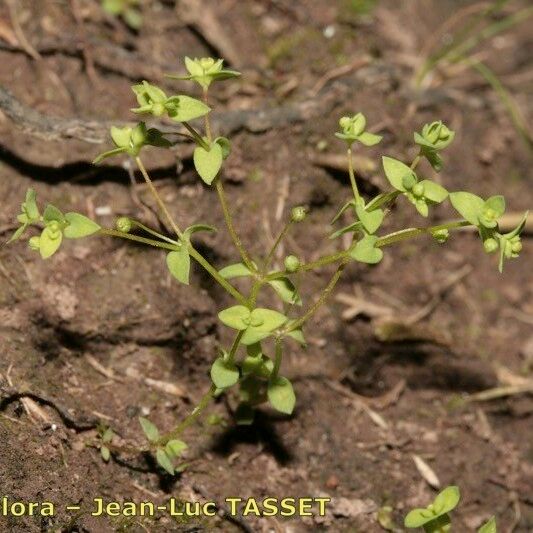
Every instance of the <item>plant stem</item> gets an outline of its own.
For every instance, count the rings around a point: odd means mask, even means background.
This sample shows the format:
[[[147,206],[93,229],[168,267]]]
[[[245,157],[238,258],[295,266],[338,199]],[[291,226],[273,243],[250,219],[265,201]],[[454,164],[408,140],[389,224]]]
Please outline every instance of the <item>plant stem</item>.
[[[116,230],[108,228],[101,228],[99,232],[100,234],[115,237],[121,238],[133,241],[168,250],[175,251],[177,248],[175,244],[173,245],[169,243],[157,241],[143,237],[126,233]]]
[[[210,403],[216,389],[217,388],[212,384],[209,390],[202,398],[199,403],[187,417],[177,426],[172,430],[161,437],[158,442],[159,445],[165,445],[167,442],[180,436],[182,432],[195,422],[195,421]]]
[[[274,365],[270,379],[274,380],[277,378],[281,364],[282,360],[282,337],[277,337],[275,343],[275,358]]]
[[[472,224],[465,220],[459,220],[446,223],[425,228],[409,228],[394,232],[382,237],[380,237],[376,243],[376,247],[382,247],[425,234],[431,234],[437,231],[455,229],[472,225]]]
[[[281,332],[285,334],[291,331],[298,329],[303,326],[304,323],[311,318],[314,314],[325,302],[340,278],[349,260],[346,256],[338,266],[336,270],[329,282],[320,295],[318,299],[308,310],[303,316],[290,324],[287,328]]]
[[[421,157],[421,156],[420,152],[415,158],[410,166],[411,171],[412,170],[415,170],[417,166],[420,161]]]
[[[348,254],[348,250],[344,250],[332,254],[324,256],[315,261],[303,264],[299,267],[298,271],[311,271],[315,269],[329,264],[334,263],[343,258]]]
[[[163,235],[135,220],[131,219],[130,219],[133,225],[154,236],[169,243],[177,245],[179,244],[178,242]]]
[[[202,146],[205,150],[209,150],[210,146],[205,141],[195,128],[194,128],[187,122],[182,122],[183,126],[190,132],[194,140],[198,145]]]
[[[286,236],[288,232],[292,225],[293,221],[289,220],[284,226],[270,250],[263,264],[263,273],[265,274],[277,248],[282,241]]]
[[[140,171],[151,192],[170,225],[176,234],[180,239],[184,236],[173,219],[153,184],[140,157],[136,157],[135,160]]]
[[[192,245],[189,245],[189,255],[197,261],[219,284],[241,304],[247,306],[249,301],[234,287],[224,278],[220,274],[209,262],[209,261],[202,256]]]
[[[245,332],[245,330],[240,330],[235,337],[229,352],[227,356],[227,362],[232,363],[233,363],[235,356],[235,355],[240,344],[240,342]]]
[[[244,263],[252,272],[256,272],[257,270],[241,242],[239,237],[234,227],[232,217],[228,206],[226,197],[222,182],[219,178],[216,178],[216,188],[226,224],[227,227],[233,242],[239,252]]]
[[[350,180],[355,201],[356,201],[356,206],[359,202],[360,197],[355,177],[353,161],[352,152],[351,148],[348,148],[347,152],[348,158],[348,168]]]
[[[208,112],[204,117],[206,136],[208,140],[209,145],[211,144],[212,140],[211,128],[209,116]],[[204,103],[208,106],[209,105],[208,100],[208,87],[203,87],[203,99]]]

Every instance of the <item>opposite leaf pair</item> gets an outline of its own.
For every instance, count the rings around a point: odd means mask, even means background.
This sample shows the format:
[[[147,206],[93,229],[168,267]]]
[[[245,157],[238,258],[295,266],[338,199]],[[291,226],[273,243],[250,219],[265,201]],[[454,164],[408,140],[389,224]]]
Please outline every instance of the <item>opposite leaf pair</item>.
[[[43,259],[51,257],[59,248],[64,237],[70,239],[83,238],[98,232],[101,228],[97,223],[78,213],[72,212],[64,214],[57,208],[51,204],[47,205],[41,217],[36,201],[36,195],[34,189],[28,189],[25,200],[21,206],[21,212],[16,219],[22,224],[15,232],[8,243],[19,239],[30,225],[44,225],[40,235],[29,238],[29,245],[33,250],[38,251]]]

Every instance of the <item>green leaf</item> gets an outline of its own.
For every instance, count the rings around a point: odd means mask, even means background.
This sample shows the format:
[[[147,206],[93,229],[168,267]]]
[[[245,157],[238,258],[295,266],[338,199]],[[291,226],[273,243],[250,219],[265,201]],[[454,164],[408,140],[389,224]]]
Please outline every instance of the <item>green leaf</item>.
[[[231,145],[230,140],[225,137],[218,137],[213,141],[216,143],[221,146],[223,158],[224,160],[228,158],[231,152]]]
[[[444,514],[448,513],[454,509],[459,502],[460,498],[460,489],[456,486],[448,486],[436,496],[433,502],[433,511],[436,516],[440,516]]]
[[[365,235],[365,237],[359,241],[357,243],[350,251],[350,256],[355,260],[369,264],[375,264],[380,262],[383,257],[383,252],[380,248],[374,247],[378,239],[376,236],[369,235]]]
[[[173,465],[170,459],[163,448],[158,448],[156,452],[156,458],[157,462],[165,471],[171,475],[175,475],[175,470]]]
[[[443,166],[443,161],[440,155],[434,150],[426,149],[422,149],[422,153],[435,171],[440,172]]]
[[[510,232],[506,234],[506,237],[511,238],[521,234],[526,224],[529,213],[529,211],[526,211],[523,217],[519,223],[516,228],[515,228]]]
[[[342,228],[331,234],[329,238],[332,239],[338,238],[340,236],[344,234],[354,232],[360,229],[362,229],[362,224],[360,220]]]
[[[286,316],[279,312],[272,310],[264,308],[257,308],[252,311],[251,316],[251,325],[255,327],[254,321],[261,321],[261,325],[259,326],[267,330],[272,331],[278,328],[285,323],[288,319]]]
[[[469,192],[459,191],[461,192],[454,192],[450,193],[450,200],[453,206],[461,215],[465,219],[473,225],[479,225],[479,216],[483,210],[484,204],[483,199],[476,195]]]
[[[351,206],[355,208],[355,202],[352,198],[352,200],[347,201],[336,214],[332,220],[330,224],[334,224],[342,215],[347,209]]]
[[[188,227],[187,227],[183,233],[186,239],[186,240],[190,240],[190,237],[195,233],[204,231],[207,232],[217,232],[217,231],[216,227],[206,224],[194,224]]]
[[[26,193],[25,200],[23,207],[25,214],[27,214],[29,221],[34,221],[38,220],[40,215],[38,207],[36,201],[36,194],[35,189],[29,188]]]
[[[276,329],[287,322],[288,318],[279,312],[263,308],[258,308],[253,310],[250,316],[250,323],[241,340],[242,344],[249,345],[258,342],[267,337]]]
[[[306,346],[307,344],[302,330],[301,328],[299,329],[292,330],[287,333],[287,337],[288,336],[292,338],[302,346]]]
[[[179,250],[169,252],[166,257],[166,263],[169,270],[173,277],[177,279],[180,282],[187,285],[189,284],[190,270],[190,258],[187,246],[183,243]]]
[[[125,10],[122,16],[127,25],[134,30],[139,30],[142,25],[143,20],[140,11],[132,8]]]
[[[415,143],[421,146],[433,151],[435,149],[434,148],[433,144],[428,141],[417,132],[414,132],[414,139]]]
[[[357,138],[357,140],[366,146],[373,146],[377,144],[382,140],[382,136],[374,134],[367,132],[362,132]]]
[[[57,221],[57,222],[61,223],[65,222],[65,218],[63,214],[59,209],[52,205],[48,204],[45,209],[43,216],[44,221],[47,222]]]
[[[229,265],[221,269],[218,273],[225,279],[230,279],[240,277],[244,277],[251,276],[252,272],[242,263],[237,263],[235,264]]]
[[[366,211],[370,212],[378,208],[391,202],[396,199],[399,195],[401,191],[395,191],[387,193],[380,193],[366,204]]]
[[[403,179],[405,176],[414,175],[413,171],[406,165],[400,161],[389,157],[385,156],[382,158],[383,166],[384,170],[387,178],[391,184],[394,188],[400,191],[404,191],[406,190],[403,183]]]
[[[211,108],[201,101],[197,99],[184,95],[177,95],[169,97],[165,104],[169,117],[176,122],[185,122],[204,116],[210,112]]]
[[[218,317],[222,323],[231,328],[239,330],[244,330],[248,327],[251,313],[249,309],[242,305],[237,305],[223,310],[218,313]],[[246,320],[248,323],[245,323]]]
[[[427,218],[429,214],[429,208],[427,202],[424,198],[420,198],[418,199],[413,199],[412,202],[415,206],[417,210],[422,216]]]
[[[155,425],[151,421],[144,417],[139,417],[139,421],[142,429],[145,435],[150,442],[154,442],[158,441],[160,436],[159,431]]]
[[[483,210],[490,209],[495,212],[495,218],[500,218],[504,214],[506,205],[505,204],[505,198],[501,195],[490,196],[485,202],[484,205]]]
[[[433,202],[440,203],[444,201],[448,196],[448,192],[445,188],[438,184],[430,180],[423,180],[419,183],[424,186],[424,197]]]
[[[300,296],[298,293],[296,288],[290,279],[286,277],[282,277],[274,280],[269,281],[268,283],[276,292],[283,301],[290,304],[302,305],[302,301]]]
[[[497,533],[497,526],[495,516],[492,516],[487,522],[478,529],[478,533]]]
[[[42,232],[40,236],[40,241],[39,248],[40,254],[43,259],[46,259],[52,256],[58,250],[60,246],[62,241],[63,235],[61,231],[54,232],[51,228],[45,227]]]
[[[105,446],[101,446],[100,451],[101,456],[104,461],[107,462],[109,461],[110,457],[110,452],[109,448]]]
[[[267,391],[268,399],[273,408],[281,412],[289,415],[293,412],[296,400],[295,394],[291,382],[286,378],[280,376],[270,382],[269,382]]]
[[[359,219],[364,227],[368,233],[372,234],[376,232],[381,225],[384,219],[384,211],[380,209],[376,209],[370,212],[366,211],[365,207],[362,203],[356,206],[356,212]]]
[[[169,458],[175,458],[181,455],[188,447],[186,443],[181,440],[177,439],[173,439],[168,441],[165,447],[165,452]]]
[[[224,389],[235,385],[239,379],[239,371],[236,365],[231,362],[225,362],[223,356],[215,360],[211,368],[210,373],[211,378],[216,387],[220,389]]]
[[[99,231],[101,228],[97,223],[81,214],[73,212],[65,213],[65,218],[69,225],[65,228],[64,233],[65,237],[72,239],[82,238],[93,234]]]
[[[223,154],[221,146],[217,143],[213,143],[208,151],[201,146],[197,146],[194,151],[194,165],[199,175],[206,184],[210,185],[220,170],[223,160]]]
[[[430,510],[423,508],[417,508],[410,511],[407,515],[404,520],[404,526],[408,528],[417,528],[421,527],[429,522],[434,520],[435,516]]]
[[[116,148],[111,150],[104,152],[100,154],[93,160],[93,164],[97,165],[98,164],[105,159],[120,154],[127,152],[125,148]]]
[[[101,438],[103,443],[110,443],[112,440],[114,436],[114,433],[112,429],[111,428],[107,428],[104,432]]]
[[[7,244],[19,239],[23,234],[28,227],[30,225],[26,224],[24,224],[18,228],[7,242]]]

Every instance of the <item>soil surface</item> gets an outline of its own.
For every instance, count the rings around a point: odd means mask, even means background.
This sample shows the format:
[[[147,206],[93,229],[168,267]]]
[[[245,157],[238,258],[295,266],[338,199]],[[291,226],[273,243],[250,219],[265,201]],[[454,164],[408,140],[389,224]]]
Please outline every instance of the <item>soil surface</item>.
[[[407,510],[431,502],[438,486],[459,485],[463,500],[453,516],[457,531],[473,531],[494,513],[502,532],[533,531],[533,449],[532,445],[533,287],[530,233],[519,260],[508,261],[501,276],[494,257],[485,254],[475,233],[463,231],[442,246],[425,238],[390,247],[378,267],[350,264],[335,293],[306,327],[307,350],[291,344],[281,371],[294,382],[298,406],[289,418],[262,407],[252,427],[237,427],[231,416],[239,398],[232,392],[215,402],[185,434],[187,469],[174,479],[164,474],[148,456],[121,453],[105,464],[93,447],[97,423],[109,424],[124,443],[143,444],[137,416],[146,416],[167,431],[187,415],[209,387],[209,369],[219,346],[230,342],[230,332],[217,324],[216,313],[232,301],[196,264],[190,286],[180,285],[169,276],[162,253],[103,236],[67,242],[53,258],[44,262],[22,242],[0,248],[0,495],[14,501],[55,502],[56,516],[0,516],[0,530],[17,532],[52,531],[400,531]],[[182,56],[221,56],[244,76],[212,87],[212,105],[221,113],[216,130],[229,133],[234,146],[223,175],[240,236],[255,258],[270,246],[293,205],[309,205],[309,220],[295,228],[275,259],[279,267],[289,251],[309,262],[341,245],[327,238],[333,214],[351,194],[347,173],[339,168],[344,146],[333,135],[342,114],[365,112],[370,129],[385,136],[379,147],[356,149],[358,178],[365,197],[386,189],[380,158],[384,153],[410,162],[416,153],[411,134],[429,120],[444,119],[458,134],[446,153],[444,170],[437,176],[424,161],[420,173],[441,181],[449,190],[470,190],[482,196],[504,192],[510,213],[521,213],[532,206],[531,147],[517,131],[502,99],[478,72],[460,63],[439,65],[416,91],[413,81],[427,54],[442,47],[480,9],[470,1],[259,0],[206,2],[143,1],[143,24],[138,33],[102,11],[98,1],[21,0],[0,5],[0,82],[21,104],[42,114],[40,120],[75,118],[99,123],[133,121],[131,84],[146,78],[171,92],[190,91],[190,84],[164,79],[164,73],[182,71]],[[4,242],[12,231],[26,188],[34,187],[41,202],[88,214],[110,228],[117,216],[128,215],[163,230],[153,199],[126,162],[116,158],[97,168],[90,161],[110,144],[89,143],[59,126],[54,136],[41,123],[22,132],[6,111],[0,114],[0,229]],[[161,194],[181,227],[203,221],[219,228],[218,234],[197,237],[199,248],[218,268],[237,261],[214,191],[203,185],[193,171],[190,145],[180,144],[173,151],[147,150],[146,163]],[[484,41],[472,50],[497,73],[528,128],[533,116],[530,104],[532,39],[528,21]],[[90,517],[87,512],[95,496],[110,501],[216,501],[220,514],[213,518]],[[326,517],[285,518],[230,517],[224,500],[229,496],[245,498],[322,496],[331,498]],[[384,232],[424,223],[408,203],[399,201],[385,223]],[[306,276],[302,291],[305,309],[335,271],[331,266]],[[527,2],[514,1],[495,11],[480,27],[487,26],[525,8]],[[475,394],[497,387],[511,387],[511,393],[483,402]],[[448,205],[431,210],[428,225],[454,216]],[[280,306],[267,290],[262,304]],[[82,511],[69,513],[65,506],[78,504]]]

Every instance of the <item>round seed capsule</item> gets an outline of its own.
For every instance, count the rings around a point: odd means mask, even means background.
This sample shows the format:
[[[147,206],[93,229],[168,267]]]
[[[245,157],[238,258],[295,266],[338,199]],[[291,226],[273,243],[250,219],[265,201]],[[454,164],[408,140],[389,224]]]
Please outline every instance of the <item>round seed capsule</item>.
[[[300,260],[294,255],[290,255],[286,257],[284,261],[285,267],[288,272],[295,272],[299,269],[300,265]]]
[[[496,251],[498,248],[498,242],[493,238],[487,238],[483,243],[484,248],[487,253],[491,253]]]
[[[297,206],[292,209],[291,214],[291,220],[294,222],[299,222],[303,221],[306,217],[306,211],[305,207],[301,206]]]
[[[116,220],[115,225],[117,230],[125,233],[129,233],[131,231],[132,227],[132,220],[127,217],[121,217]]]

